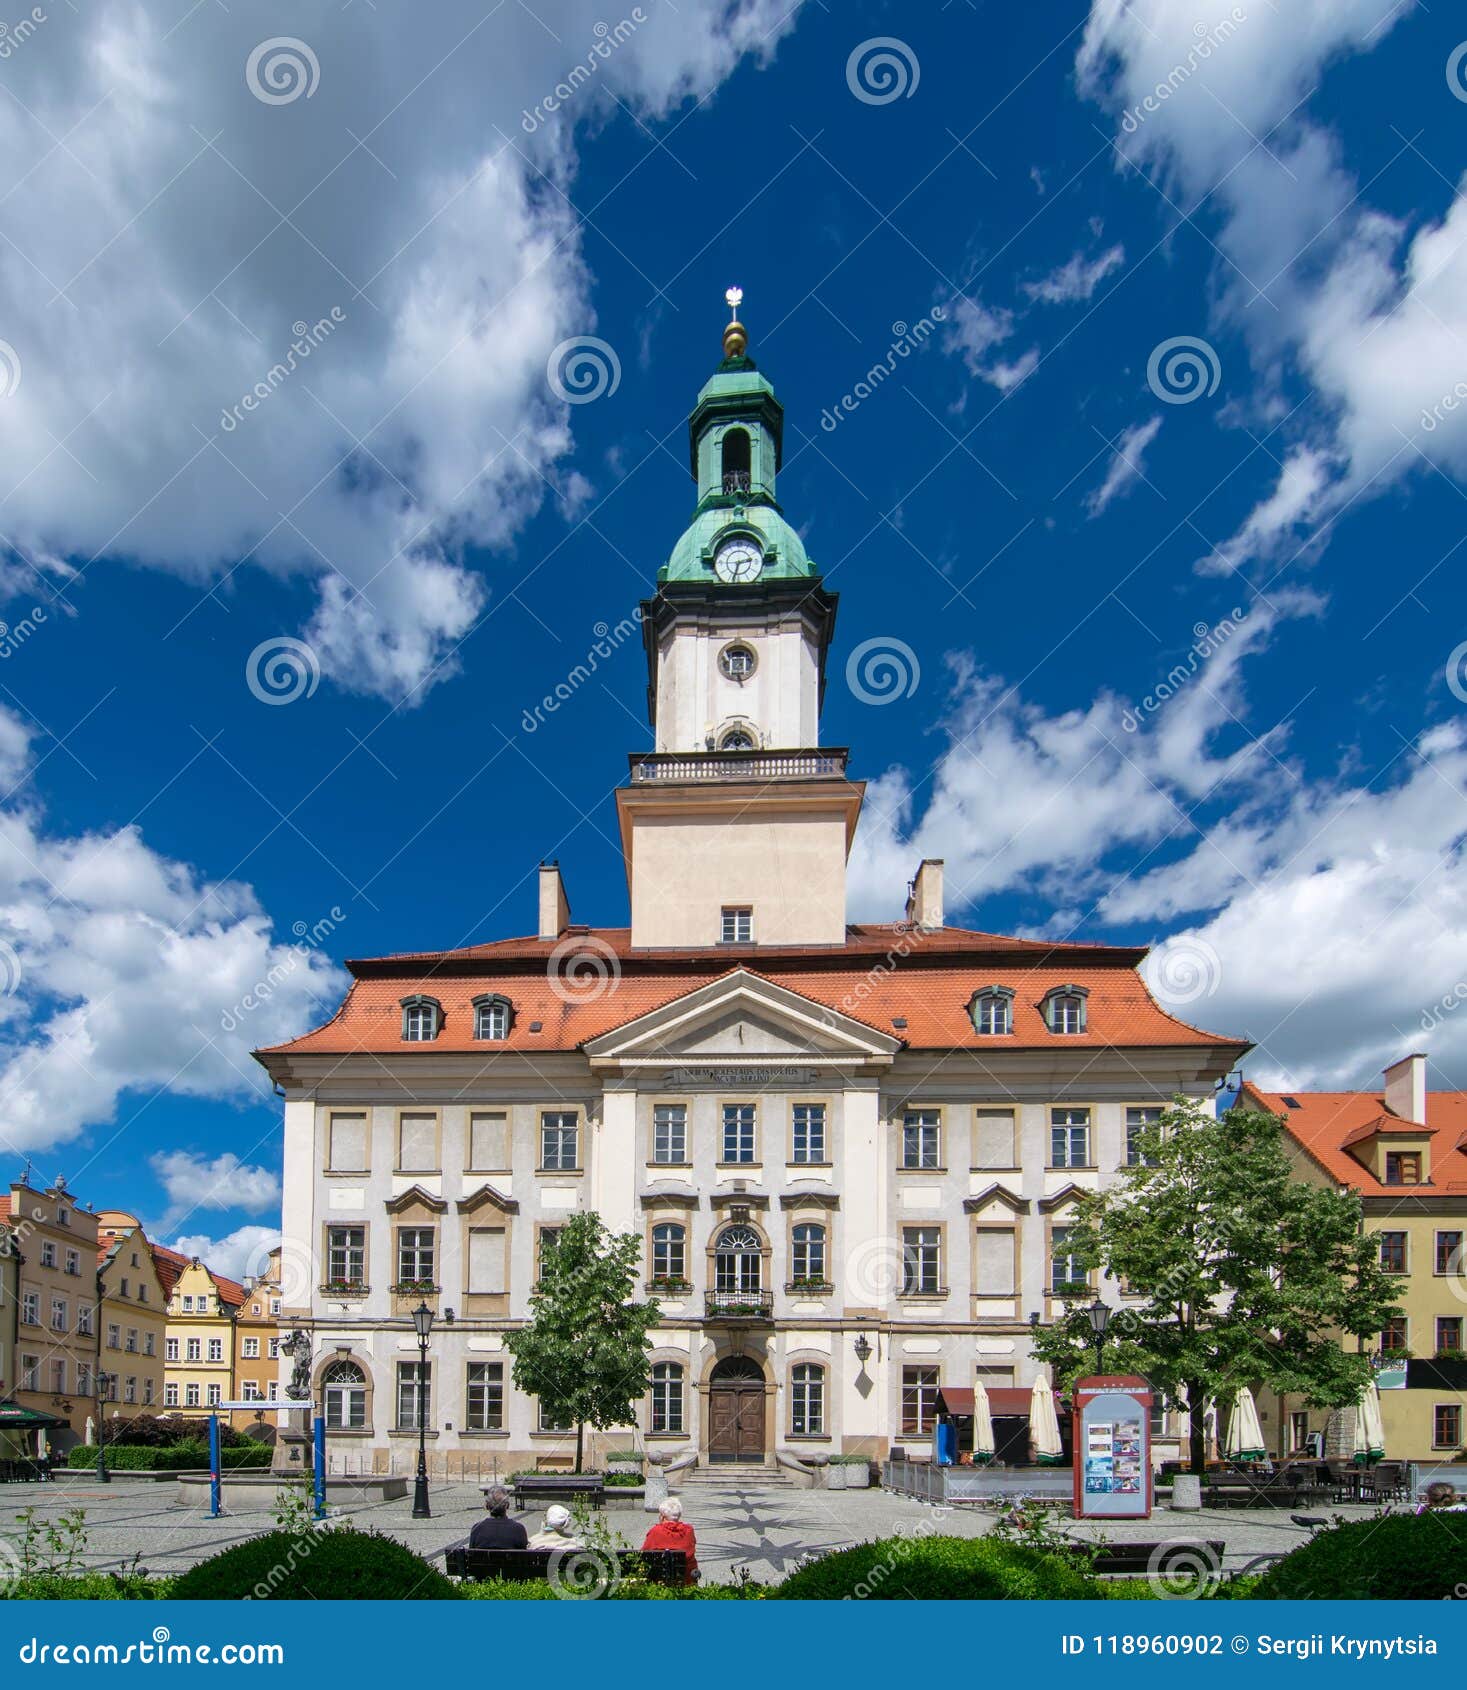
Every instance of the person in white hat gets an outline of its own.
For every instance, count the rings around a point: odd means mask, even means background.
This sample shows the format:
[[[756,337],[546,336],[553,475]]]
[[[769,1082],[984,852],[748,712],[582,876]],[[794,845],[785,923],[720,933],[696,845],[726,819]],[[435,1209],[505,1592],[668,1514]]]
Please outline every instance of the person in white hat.
[[[572,1517],[568,1509],[559,1504],[553,1504],[547,1509],[543,1528],[531,1536],[528,1543],[529,1549],[552,1550],[582,1549],[586,1546],[574,1533]]]

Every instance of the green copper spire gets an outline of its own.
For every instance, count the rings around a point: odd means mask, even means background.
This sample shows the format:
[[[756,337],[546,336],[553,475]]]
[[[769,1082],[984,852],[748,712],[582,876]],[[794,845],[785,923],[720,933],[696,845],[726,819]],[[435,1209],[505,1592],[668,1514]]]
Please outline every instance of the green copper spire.
[[[797,533],[785,519],[776,498],[776,477],[782,461],[783,410],[771,385],[747,354],[747,332],[737,314],[743,291],[735,287],[726,291],[732,319],[723,332],[723,360],[701,390],[689,422],[691,472],[698,486],[698,502],[692,519],[658,577],[659,583],[696,581],[751,585],[756,580],[812,578],[816,572]]]

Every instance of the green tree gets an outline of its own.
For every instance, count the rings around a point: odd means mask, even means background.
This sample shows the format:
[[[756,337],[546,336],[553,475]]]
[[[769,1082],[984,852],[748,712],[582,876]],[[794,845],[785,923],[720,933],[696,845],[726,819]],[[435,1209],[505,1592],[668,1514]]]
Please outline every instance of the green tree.
[[[585,1426],[602,1429],[634,1423],[636,1402],[647,1393],[649,1382],[649,1333],[659,1318],[658,1304],[634,1300],[643,1245],[636,1233],[613,1235],[594,1211],[572,1215],[553,1238],[544,1238],[538,1283],[529,1303],[530,1319],[524,1327],[506,1334],[505,1343],[513,1358],[513,1380],[519,1389],[538,1398],[547,1416],[557,1423],[576,1426],[576,1472],[582,1471]]]
[[[1140,1162],[1125,1168],[1107,1189],[1080,1198],[1070,1242],[1074,1254],[1087,1269],[1099,1268],[1129,1294],[1106,1332],[1105,1368],[1142,1374],[1171,1402],[1187,1408],[1191,1423],[1190,1465],[1199,1474],[1205,1463],[1204,1407],[1256,1382],[1326,1408],[1353,1402],[1372,1375],[1362,1342],[1377,1335],[1394,1309],[1392,1280],[1380,1270],[1377,1242],[1363,1232],[1360,1197],[1299,1179],[1282,1122],[1266,1113],[1235,1109],[1216,1119],[1193,1100],[1179,1098],[1138,1141]],[[1079,1298],[1035,1339],[1035,1352],[1065,1385],[1088,1369],[1094,1338]]]

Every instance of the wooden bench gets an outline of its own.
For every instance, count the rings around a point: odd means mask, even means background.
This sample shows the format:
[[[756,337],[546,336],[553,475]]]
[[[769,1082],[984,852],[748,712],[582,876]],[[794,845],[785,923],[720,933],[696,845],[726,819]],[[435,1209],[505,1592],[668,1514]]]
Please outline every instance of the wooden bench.
[[[511,1481],[515,1505],[521,1511],[532,1502],[563,1502],[583,1498],[598,1507],[604,1503],[605,1493],[604,1479],[600,1474],[593,1475],[566,1473],[537,1473],[533,1475],[520,1475]]]
[[[553,1562],[577,1555],[575,1550],[527,1550],[473,1549],[461,1544],[445,1549],[445,1570],[449,1576],[475,1581],[500,1579],[510,1583],[547,1579]],[[622,1578],[637,1577],[659,1585],[681,1585],[686,1582],[687,1558],[683,1551],[626,1551],[615,1552],[617,1575]],[[609,1569],[612,1553],[589,1549],[581,1566],[591,1568],[598,1576]],[[574,1567],[566,1569],[566,1583],[579,1586]]]
[[[1113,1543],[1105,1545],[1094,1559],[1093,1570],[1098,1574],[1143,1573],[1153,1572],[1165,1574],[1172,1570],[1185,1571],[1196,1570],[1200,1563],[1220,1571],[1225,1545],[1222,1540],[1179,1540]]]
[[[1254,1481],[1241,1477],[1223,1477],[1207,1480],[1203,1486],[1204,1506],[1216,1507],[1238,1501],[1244,1505],[1284,1506],[1294,1507],[1316,1500],[1322,1493],[1322,1488],[1311,1478],[1285,1475],[1274,1475]]]

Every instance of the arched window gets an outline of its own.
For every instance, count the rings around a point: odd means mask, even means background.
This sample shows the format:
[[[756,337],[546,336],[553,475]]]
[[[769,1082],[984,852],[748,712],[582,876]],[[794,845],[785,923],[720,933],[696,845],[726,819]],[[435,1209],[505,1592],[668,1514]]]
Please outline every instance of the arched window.
[[[511,1005],[508,999],[495,995],[484,995],[474,999],[475,1019],[475,1038],[479,1040],[501,1041],[507,1038],[511,1021]]]
[[[325,1405],[325,1423],[328,1430],[365,1430],[367,1426],[367,1394],[365,1373],[356,1362],[343,1358],[328,1365],[322,1377]]]
[[[1012,1034],[1012,1001],[1015,993],[1009,988],[994,986],[981,989],[973,997],[970,1007],[976,1033],[985,1036],[1004,1036]]]
[[[1086,1003],[1088,993],[1085,987],[1067,985],[1054,989],[1046,995],[1044,1002],[1047,1024],[1052,1032],[1059,1034],[1084,1034],[1087,1026]]]
[[[825,1369],[817,1363],[798,1363],[791,1369],[791,1434],[795,1436],[823,1436],[825,1432]]]
[[[686,1282],[686,1227],[679,1223],[663,1222],[653,1226],[651,1236],[652,1278],[654,1286],[666,1282],[682,1287]]]
[[[724,433],[721,445],[722,490],[726,494],[750,491],[751,452],[750,438],[746,430],[736,428]]]
[[[685,1380],[684,1367],[676,1362],[665,1361],[653,1364],[651,1371],[651,1409],[649,1431],[654,1434],[678,1434],[685,1430]]]
[[[760,1237],[751,1227],[741,1224],[726,1226],[718,1236],[715,1246],[715,1285],[717,1290],[732,1292],[759,1292],[762,1287],[762,1249]]]
[[[436,1038],[441,1022],[441,1005],[435,999],[421,995],[416,995],[400,1000],[403,1013],[402,1037],[405,1042],[431,1042]]]
[[[792,1289],[807,1288],[811,1286],[823,1286],[826,1282],[826,1228],[820,1223],[800,1223],[792,1229]]]
[[[723,751],[750,751],[756,748],[754,737],[750,731],[739,726],[728,730],[722,737],[718,748]]]

